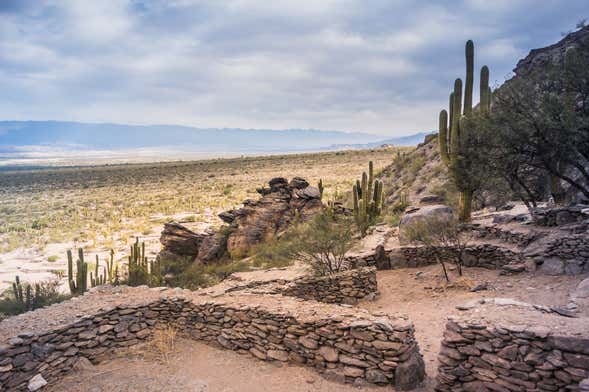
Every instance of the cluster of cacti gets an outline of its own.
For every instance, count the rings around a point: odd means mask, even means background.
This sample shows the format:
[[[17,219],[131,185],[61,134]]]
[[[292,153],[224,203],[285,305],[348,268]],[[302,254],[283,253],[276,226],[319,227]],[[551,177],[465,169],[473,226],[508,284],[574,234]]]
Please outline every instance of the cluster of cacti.
[[[373,162],[369,161],[369,173],[363,172],[361,181],[358,179],[353,187],[353,208],[355,220],[362,236],[366,234],[367,229],[381,213],[384,201],[383,194],[383,185],[382,181],[374,180],[373,167]]]
[[[139,238],[137,238],[134,244],[130,248],[130,254],[128,258],[128,283],[130,286],[145,285],[153,286],[154,285],[159,285],[163,282],[163,278],[161,275],[160,261],[158,256],[155,260],[149,261],[145,253],[145,242],[139,243]]]
[[[97,254],[96,256],[96,261],[94,275],[91,271],[90,273],[90,277],[91,287],[94,287],[105,284],[107,280],[107,268],[103,266],[103,270],[104,274],[99,274],[99,258]]]
[[[67,250],[68,266],[68,280],[71,294],[76,295],[83,294],[88,288],[88,281],[87,277],[88,273],[88,264],[84,260],[84,256],[83,249],[79,247],[78,252],[78,258],[76,262],[76,273],[74,279],[73,262],[73,258],[71,250]]]
[[[21,282],[19,276],[15,276],[15,282],[12,283],[15,300],[24,311],[29,311],[35,309],[40,302],[40,293],[41,289],[39,284],[35,284],[34,294],[31,284],[26,284],[24,290]]]
[[[474,44],[470,39],[466,44],[465,52],[466,60],[466,78],[464,96],[464,106],[462,102],[462,80],[459,78],[455,80],[454,89],[449,98],[449,113],[445,110],[441,111],[439,117],[439,145],[442,160],[448,167],[460,192],[459,209],[459,220],[465,221],[470,219],[473,191],[473,182],[466,178],[468,175],[463,168],[462,160],[466,159],[465,150],[473,130],[469,128],[467,120],[473,111],[474,58]],[[480,73],[480,96],[479,111],[483,114],[487,114],[490,110],[492,93],[489,84],[489,70],[487,66],[482,66]]]
[[[88,263],[85,262],[83,248],[78,248],[78,258],[75,264],[76,268],[76,271],[74,275],[74,263],[71,249],[67,251],[68,267],[68,280],[71,294],[76,295],[83,294],[88,288]],[[90,271],[89,275],[90,283],[90,287],[94,287],[108,283],[106,282],[113,284],[118,283],[118,266],[115,267],[114,273],[113,274],[114,256],[114,252],[111,248],[110,257],[110,261],[106,260],[106,266],[102,268],[102,273],[100,273],[100,264],[98,255],[96,255],[96,263],[94,267],[94,272]]]

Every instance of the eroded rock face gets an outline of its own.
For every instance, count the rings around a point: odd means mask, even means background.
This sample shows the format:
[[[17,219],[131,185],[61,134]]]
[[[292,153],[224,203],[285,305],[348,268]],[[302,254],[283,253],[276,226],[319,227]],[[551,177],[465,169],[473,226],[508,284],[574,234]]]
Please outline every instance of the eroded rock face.
[[[163,246],[163,250],[170,253],[180,256],[196,257],[204,235],[196,233],[176,222],[172,222],[164,224],[164,229],[161,235],[160,240]]]
[[[289,182],[284,178],[275,178],[269,181],[269,187],[257,190],[263,196],[257,201],[247,200],[243,208],[222,213],[222,219],[233,226],[227,240],[227,249],[233,256],[241,256],[249,254],[252,249],[264,241],[270,239],[287,228],[297,217],[303,222],[322,210],[323,206],[319,190],[315,187],[311,186],[303,178],[295,177]]]
[[[286,229],[296,218],[304,222],[323,209],[320,192],[318,188],[309,185],[307,181],[299,177],[295,177],[289,182],[284,178],[278,177],[269,181],[269,186],[257,189],[261,196],[259,200],[244,200],[242,208],[226,211],[219,214],[219,218],[228,225],[217,231],[211,231],[204,233],[196,233],[178,223],[172,222],[165,225],[160,241],[164,245],[161,255],[167,258],[180,257],[187,258],[203,263],[210,263],[219,259],[228,252],[233,256],[239,257],[247,255],[260,243],[273,237]]]

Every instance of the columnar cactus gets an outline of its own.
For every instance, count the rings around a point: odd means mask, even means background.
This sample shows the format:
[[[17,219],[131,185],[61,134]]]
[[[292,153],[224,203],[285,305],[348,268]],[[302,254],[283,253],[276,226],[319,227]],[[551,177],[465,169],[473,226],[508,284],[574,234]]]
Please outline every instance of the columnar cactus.
[[[464,222],[470,219],[473,192],[473,180],[466,177],[469,175],[462,168],[461,160],[466,159],[465,150],[471,134],[475,130],[469,129],[465,120],[470,117],[473,111],[473,93],[474,47],[473,42],[468,40],[465,48],[466,66],[466,79],[464,95],[464,108],[462,104],[462,79],[455,79],[454,90],[450,95],[449,104],[449,114],[444,109],[439,114],[439,144],[442,161],[447,165],[453,178],[460,192],[459,207],[459,219]],[[484,65],[481,69],[479,112],[483,114],[489,114],[492,94],[489,85],[489,69]]]
[[[76,295],[83,294],[88,289],[87,283],[88,265],[84,262],[84,258],[83,249],[79,247],[78,252],[78,259],[76,262],[76,270],[75,279],[74,281],[73,263],[73,259],[71,250],[67,250],[68,266],[68,280],[71,294]]]
[[[91,287],[95,287],[97,286],[104,285],[106,282],[106,278],[107,272],[105,267],[103,271],[105,273],[103,274],[99,274],[99,264],[100,264],[98,255],[96,255],[96,259],[94,275],[91,271],[90,273],[90,277]]]
[[[362,236],[364,236],[368,227],[381,214],[383,202],[383,183],[378,180],[374,181],[373,162],[369,161],[369,173],[363,172],[361,181],[358,180],[353,187],[353,207],[355,219]]]

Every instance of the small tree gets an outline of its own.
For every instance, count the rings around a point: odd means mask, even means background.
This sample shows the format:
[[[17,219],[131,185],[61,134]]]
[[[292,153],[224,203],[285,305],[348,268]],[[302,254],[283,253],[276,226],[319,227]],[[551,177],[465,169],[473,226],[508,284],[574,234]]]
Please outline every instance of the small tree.
[[[419,219],[403,227],[403,233],[404,239],[410,243],[424,246],[434,257],[437,263],[441,265],[446,281],[449,281],[445,260],[449,257],[457,267],[459,275],[462,276],[463,270],[462,270],[465,251],[468,245],[470,237],[462,230],[462,226],[457,219],[435,216]]]

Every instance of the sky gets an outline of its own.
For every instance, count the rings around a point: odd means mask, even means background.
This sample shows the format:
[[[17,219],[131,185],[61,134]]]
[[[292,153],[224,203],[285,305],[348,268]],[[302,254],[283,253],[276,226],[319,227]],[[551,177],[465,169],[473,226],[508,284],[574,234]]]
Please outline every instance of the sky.
[[[54,120],[135,124],[176,124],[207,128],[214,127],[278,129],[305,128],[364,132],[395,136],[436,129],[439,110],[446,106],[454,78],[464,76],[464,43],[468,38],[475,41],[475,67],[490,66],[492,84],[500,84],[530,49],[552,44],[589,14],[588,0],[464,0],[432,1],[392,0],[111,0],[0,0],[0,120]]]

